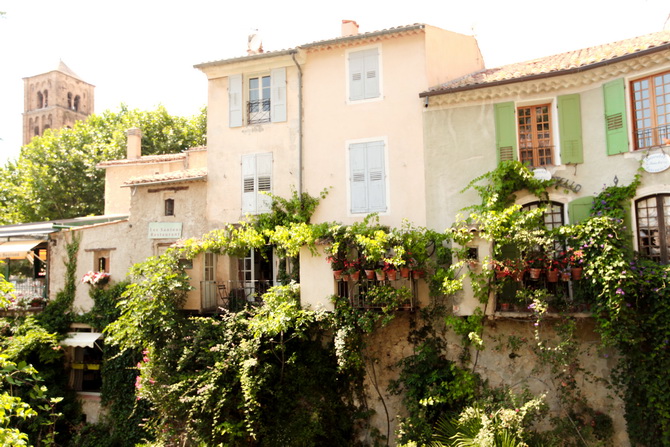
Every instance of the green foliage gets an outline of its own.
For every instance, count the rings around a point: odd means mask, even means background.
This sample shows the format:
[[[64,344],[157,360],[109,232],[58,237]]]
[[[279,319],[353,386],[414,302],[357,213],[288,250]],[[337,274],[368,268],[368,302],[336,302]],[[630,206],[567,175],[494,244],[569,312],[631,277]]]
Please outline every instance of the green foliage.
[[[151,111],[130,110],[123,104],[118,112],[106,111],[99,115],[92,115],[85,121],[76,122],[72,129],[63,129],[45,132],[43,136],[36,137],[27,145],[22,148],[18,162],[8,162],[0,172],[0,223],[32,222],[101,214],[104,208],[104,170],[95,166],[101,162],[125,157],[126,138],[125,133],[129,128],[139,127],[143,132],[142,145],[143,155],[174,153],[205,144],[206,118],[204,108],[200,115],[190,118],[171,116],[163,106]]]
[[[417,347],[414,355],[404,358],[398,365],[401,369],[398,379],[391,382],[388,390],[393,394],[399,395],[403,393],[403,404],[409,414],[407,418],[401,418],[398,439],[400,444],[414,442],[420,445],[427,445],[431,439],[432,427],[444,413],[458,412],[469,402],[474,398],[478,383],[478,378],[470,372],[459,367],[454,363],[450,361],[440,352],[441,348],[438,340],[431,337]]]

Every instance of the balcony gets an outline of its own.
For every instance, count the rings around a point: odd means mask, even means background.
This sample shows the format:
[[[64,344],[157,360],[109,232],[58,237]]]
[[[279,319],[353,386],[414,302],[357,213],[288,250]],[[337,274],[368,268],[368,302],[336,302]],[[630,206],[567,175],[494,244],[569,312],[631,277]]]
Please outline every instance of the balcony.
[[[9,307],[4,310],[0,311],[0,315],[5,316],[30,313],[36,313],[41,311],[44,306],[46,297],[46,282],[45,278],[36,278],[14,279],[10,278],[9,282],[14,286],[14,293],[9,296],[10,302]]]
[[[242,310],[247,307],[262,304],[262,295],[268,291],[273,285],[273,282],[265,280],[260,281],[256,280],[250,281],[231,280],[225,281],[200,281],[201,309],[204,312],[217,312],[225,309],[232,312],[236,312]]]
[[[405,278],[398,275],[396,279],[391,280],[387,279],[380,280],[376,279],[368,279],[362,275],[357,280],[350,277],[344,277],[336,280],[336,292],[338,296],[348,299],[352,307],[356,309],[381,309],[386,305],[382,294],[388,292],[393,292],[392,288],[400,292],[399,293],[408,295],[406,300],[401,303],[399,310],[408,310],[413,311],[416,307],[417,300],[415,280],[410,277]]]
[[[250,100],[247,104],[247,108],[248,124],[256,124],[270,122],[271,120],[270,109],[271,103],[270,99],[260,99],[258,100]]]
[[[635,131],[635,136],[636,148],[639,150],[665,146],[670,144],[670,125],[666,125],[654,128],[639,129]]]
[[[529,307],[532,302],[522,293],[520,297],[517,292],[522,291],[545,290],[549,296],[548,303],[548,314],[562,313],[583,314],[590,314],[591,306],[597,293],[593,291],[590,282],[571,272],[558,272],[558,277],[553,277],[544,270],[539,276],[533,275],[528,271],[524,272],[519,276],[509,276],[496,279],[497,292],[496,297],[496,311],[511,316],[530,316],[532,311]]]

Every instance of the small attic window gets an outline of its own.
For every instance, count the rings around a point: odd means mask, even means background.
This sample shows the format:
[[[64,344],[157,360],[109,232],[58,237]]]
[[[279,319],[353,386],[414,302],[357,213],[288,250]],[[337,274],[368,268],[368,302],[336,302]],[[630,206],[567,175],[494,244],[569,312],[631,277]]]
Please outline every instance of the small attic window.
[[[166,216],[174,216],[174,199],[166,199],[164,203],[165,215]]]

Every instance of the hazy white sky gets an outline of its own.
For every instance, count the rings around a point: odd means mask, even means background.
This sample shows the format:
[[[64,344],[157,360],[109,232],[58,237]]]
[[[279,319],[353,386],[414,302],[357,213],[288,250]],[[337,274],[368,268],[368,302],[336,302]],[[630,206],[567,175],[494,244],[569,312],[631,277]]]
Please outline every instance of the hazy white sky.
[[[206,103],[206,78],[193,64],[245,55],[248,34],[254,29],[260,30],[265,51],[279,50],[310,42],[339,36],[341,19],[357,20],[361,33],[416,23],[425,23],[461,33],[476,35],[487,67],[493,67],[628,38],[661,30],[670,12],[669,0],[563,0],[559,1],[501,0],[434,0],[394,1],[340,0],[333,2],[299,0],[271,1],[191,0],[184,2],[176,0],[0,0],[0,10],[7,13],[0,21],[0,164],[18,156],[22,139],[23,78],[53,70],[62,59],[79,77],[95,86],[95,112],[118,110],[121,102],[144,111],[163,103],[173,115],[193,115]]]

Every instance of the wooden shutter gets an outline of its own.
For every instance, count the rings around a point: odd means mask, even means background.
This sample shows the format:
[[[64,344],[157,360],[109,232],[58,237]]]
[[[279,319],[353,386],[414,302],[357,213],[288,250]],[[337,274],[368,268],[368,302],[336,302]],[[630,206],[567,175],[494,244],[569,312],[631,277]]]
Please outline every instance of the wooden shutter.
[[[242,213],[254,213],[256,209],[256,178],[255,174],[256,170],[256,160],[255,155],[242,155]]]
[[[494,110],[496,137],[496,143],[497,161],[499,165],[503,161],[517,160],[517,145],[516,128],[515,107],[514,102],[507,102],[505,103],[499,103],[494,105]]]
[[[350,180],[351,210],[352,213],[365,213],[368,209],[368,193],[366,159],[366,143],[350,144],[349,156],[350,160]]]
[[[257,198],[256,196],[257,207],[256,212],[261,213],[269,212],[271,210],[272,200],[271,196],[261,193],[265,192],[272,193],[272,153],[265,153],[263,154],[257,154],[256,159]]]
[[[623,77],[603,85],[606,135],[607,154],[612,155],[620,153],[628,152],[628,134],[626,112],[625,83]]]
[[[353,52],[349,54],[349,99],[353,101],[356,100],[360,100],[364,99],[365,84],[364,79],[365,62],[363,52]]]
[[[373,49],[365,52],[364,63],[364,75],[365,93],[364,95],[366,99],[375,98],[379,97],[380,93],[379,82],[379,59],[377,49]]]
[[[590,216],[593,200],[594,198],[591,196],[585,196],[571,201],[568,205],[568,213],[570,224],[576,224],[582,222]]]
[[[287,120],[286,103],[286,67],[274,69],[271,72],[271,122],[283,122]]]
[[[368,196],[368,212],[381,212],[386,211],[386,187],[384,153],[384,143],[380,141],[367,143],[367,156]]]
[[[242,88],[242,75],[233,75],[228,77],[229,87],[228,85],[229,100],[229,127],[238,127],[242,126],[243,122]]]
[[[583,154],[582,131],[581,119],[580,94],[571,94],[557,97],[561,152],[561,163],[583,163]]]

